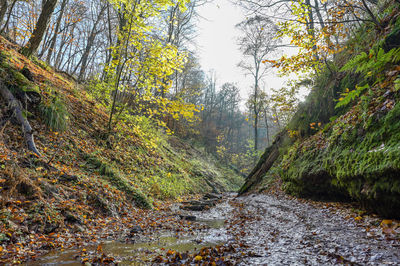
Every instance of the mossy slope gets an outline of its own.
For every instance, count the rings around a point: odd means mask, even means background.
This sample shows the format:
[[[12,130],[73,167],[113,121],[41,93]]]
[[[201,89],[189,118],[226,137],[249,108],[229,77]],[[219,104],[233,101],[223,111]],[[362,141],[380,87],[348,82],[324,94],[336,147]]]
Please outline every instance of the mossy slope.
[[[397,15],[388,19],[388,31],[380,34],[364,25],[357,37],[349,41],[347,50],[337,56],[328,69],[319,74],[315,79],[315,87],[286,129],[298,134],[280,146],[281,152],[280,158],[271,170],[264,175],[264,184],[273,177],[279,176],[283,182],[282,188],[292,195],[321,199],[351,199],[359,201],[363,206],[387,217],[400,217],[400,106],[399,102],[400,98],[400,66],[390,58],[384,63],[372,57],[371,51],[383,50],[387,53],[392,49],[398,48],[400,21]],[[363,51],[370,54],[369,64],[376,67],[365,74],[354,71],[340,72],[339,68]],[[338,97],[347,91],[354,91],[365,84],[370,84],[361,95],[340,108],[335,108]]]

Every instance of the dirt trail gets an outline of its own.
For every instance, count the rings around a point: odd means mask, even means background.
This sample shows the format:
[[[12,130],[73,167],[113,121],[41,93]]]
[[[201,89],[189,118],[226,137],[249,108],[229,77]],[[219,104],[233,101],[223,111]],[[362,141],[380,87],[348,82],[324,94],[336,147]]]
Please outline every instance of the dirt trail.
[[[379,226],[380,219],[366,216],[354,219],[354,212],[345,208],[341,208],[336,204],[315,203],[293,199],[284,196],[266,195],[262,194],[236,198],[232,195],[224,197],[216,206],[202,212],[182,210],[181,206],[175,205],[167,214],[185,219],[185,217],[196,218],[187,234],[176,235],[177,228],[157,232],[150,238],[138,238],[135,243],[124,243],[120,241],[112,241],[103,244],[103,251],[122,265],[141,265],[178,263],[188,265],[202,262],[215,263],[215,265],[327,265],[343,264],[358,265],[400,265],[399,229],[394,223],[383,228]],[[36,262],[36,265],[55,265],[62,263],[79,266],[79,251],[69,250],[63,252],[53,253]],[[96,247],[87,248],[95,253]],[[76,256],[76,260],[67,259]]]
[[[247,217],[255,217],[251,221],[247,222],[245,228],[246,235],[242,238],[253,250],[258,257],[244,258],[243,264],[255,264],[259,263],[293,265],[322,265],[342,263],[368,265],[387,264],[396,265],[400,264],[400,251],[399,240],[387,240],[388,236],[381,233],[381,229],[376,227],[368,229],[353,218],[346,218],[346,214],[339,212],[333,213],[333,208],[319,208],[307,203],[302,203],[296,200],[288,199],[279,199],[275,196],[263,195],[254,195],[236,200],[243,204],[242,211]]]

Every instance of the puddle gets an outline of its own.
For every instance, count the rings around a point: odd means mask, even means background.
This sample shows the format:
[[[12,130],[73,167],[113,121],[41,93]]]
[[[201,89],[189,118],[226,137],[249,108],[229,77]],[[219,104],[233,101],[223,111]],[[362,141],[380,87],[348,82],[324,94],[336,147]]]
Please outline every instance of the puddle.
[[[186,235],[177,237],[172,231],[160,231],[157,235],[145,240],[137,239],[135,243],[126,243],[113,241],[102,243],[103,252],[108,255],[114,257],[120,262],[119,265],[140,265],[149,263],[155,257],[160,254],[164,254],[168,250],[173,250],[182,253],[189,251],[199,250],[204,247],[210,247],[226,243],[228,237],[224,228],[225,220],[219,219],[212,220],[206,219],[198,219],[196,222],[207,226],[209,228],[193,232],[193,235]],[[36,261],[28,263],[24,265],[46,265],[50,266],[55,265],[77,266],[82,264],[77,258],[79,254],[80,249],[70,249],[72,250],[58,251],[51,252]],[[85,247],[88,252],[95,251],[98,245]]]
[[[215,219],[211,220],[203,219],[198,219],[197,222],[204,224],[210,227],[211,228],[218,229],[224,227],[226,220],[224,219]]]

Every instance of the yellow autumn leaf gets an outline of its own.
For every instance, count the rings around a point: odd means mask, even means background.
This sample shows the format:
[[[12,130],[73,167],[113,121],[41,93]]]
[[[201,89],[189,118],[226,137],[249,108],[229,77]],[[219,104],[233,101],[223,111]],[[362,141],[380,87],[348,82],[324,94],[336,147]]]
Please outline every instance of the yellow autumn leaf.
[[[383,226],[391,226],[393,222],[394,221],[390,220],[385,219],[384,221],[383,219],[380,225]]]
[[[197,256],[193,259],[197,262],[202,260],[202,256],[198,256],[200,255]]]

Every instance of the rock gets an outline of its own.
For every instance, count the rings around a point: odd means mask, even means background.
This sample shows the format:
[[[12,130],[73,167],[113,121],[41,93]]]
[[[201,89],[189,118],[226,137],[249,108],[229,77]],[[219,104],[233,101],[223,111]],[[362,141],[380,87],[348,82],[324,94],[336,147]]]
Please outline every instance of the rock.
[[[82,224],[82,222],[79,216],[73,214],[69,212],[66,212],[64,215],[65,219],[63,219],[67,222],[71,223],[75,223]]]
[[[181,207],[181,209],[192,211],[202,211],[211,207],[215,206],[218,199],[209,199],[211,200],[193,201],[183,202],[184,206]]]
[[[28,80],[32,82],[33,80],[34,82],[34,78],[32,73],[25,65],[24,67],[21,71],[21,74],[27,78]]]
[[[55,224],[49,223],[47,222],[44,227],[44,230],[43,230],[45,234],[49,234],[54,232],[55,230],[59,228],[59,224]]]
[[[203,198],[204,199],[221,199],[222,197],[222,195],[214,193],[208,193],[204,195]]]
[[[143,232],[143,230],[140,226],[136,225],[132,227],[131,227],[130,231],[130,235],[134,235],[138,233]]]
[[[114,205],[105,198],[100,195],[93,193],[88,196],[88,200],[90,201],[91,205],[97,208],[105,214],[109,216],[115,217],[119,216],[118,215],[115,209],[116,209]]]
[[[190,221],[194,221],[196,220],[196,216],[188,215],[179,215],[180,218],[184,220]]]
[[[79,180],[78,176],[72,175],[64,174],[60,176],[59,179],[60,181],[71,182],[77,182]]]
[[[204,209],[208,206],[206,205],[189,205],[187,206],[183,206],[182,209],[192,211],[201,211],[206,210]]]
[[[17,231],[18,229],[18,225],[13,222],[10,220],[8,220],[8,224],[9,228],[13,231]]]
[[[78,224],[75,225],[75,230],[78,232],[84,232],[85,230],[83,227]]]

